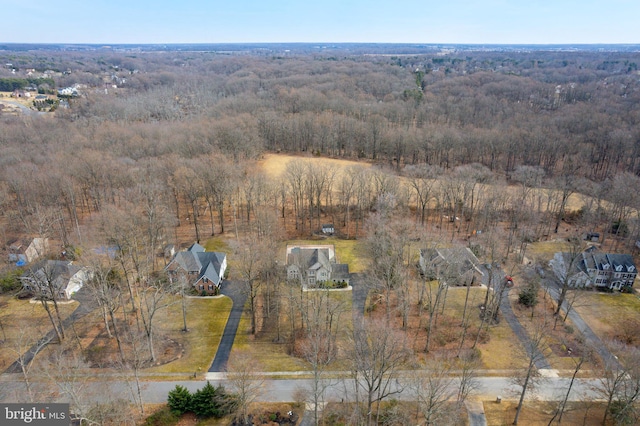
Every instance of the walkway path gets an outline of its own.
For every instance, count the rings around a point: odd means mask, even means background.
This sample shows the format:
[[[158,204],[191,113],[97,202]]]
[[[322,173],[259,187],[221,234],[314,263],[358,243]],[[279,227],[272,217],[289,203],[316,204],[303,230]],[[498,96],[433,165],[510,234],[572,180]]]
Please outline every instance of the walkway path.
[[[220,372],[225,371],[226,367],[234,341],[247,298],[246,292],[242,291],[243,283],[240,281],[233,281],[225,280],[221,287],[221,293],[226,296],[230,297],[233,303],[223,334],[214,359],[208,371],[211,372]]]

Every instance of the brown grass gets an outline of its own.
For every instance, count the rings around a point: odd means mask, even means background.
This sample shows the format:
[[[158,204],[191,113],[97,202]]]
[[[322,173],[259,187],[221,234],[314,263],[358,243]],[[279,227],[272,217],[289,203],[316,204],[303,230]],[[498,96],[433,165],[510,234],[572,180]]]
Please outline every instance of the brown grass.
[[[575,426],[594,426],[601,425],[604,412],[603,403],[586,402],[568,402],[567,407],[562,418],[562,425]],[[546,426],[552,418],[557,406],[556,403],[551,402],[531,401],[525,401],[520,415],[518,424],[529,426]],[[484,401],[483,404],[488,426],[497,426],[512,425],[515,416],[517,404],[515,401],[503,401],[499,404],[494,401]]]
[[[40,302],[32,303],[28,300],[19,300],[14,297],[6,295],[0,295],[0,320],[2,324],[2,331],[0,331],[0,339],[3,343],[0,347],[0,370],[4,370],[16,360],[18,351],[28,347],[52,328],[48,315]],[[59,303],[59,309],[63,319],[69,316],[78,306],[77,301]]]
[[[263,159],[258,163],[261,168],[268,178],[279,178],[284,172],[288,163],[294,160],[300,160],[331,165],[340,170],[350,166],[357,165],[365,167],[370,167],[369,163],[357,161],[338,159],[315,157],[306,157],[283,154],[274,154],[268,153],[263,155]]]
[[[625,294],[617,292],[611,293],[605,293],[586,291],[580,291],[579,300],[575,303],[574,308],[595,333],[604,341],[614,338],[620,330],[620,328],[627,319],[634,318],[638,318],[640,311],[640,298],[635,294]]]

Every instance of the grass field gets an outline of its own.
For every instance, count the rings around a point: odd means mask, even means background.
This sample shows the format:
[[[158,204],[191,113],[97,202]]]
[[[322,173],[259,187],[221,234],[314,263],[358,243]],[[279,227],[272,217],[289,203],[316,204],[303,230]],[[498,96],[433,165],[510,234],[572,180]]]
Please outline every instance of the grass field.
[[[187,303],[187,324],[189,332],[185,333],[181,331],[183,323],[181,304],[178,300],[168,308],[166,314],[158,317],[157,327],[168,337],[183,342],[184,353],[181,358],[167,364],[147,369],[146,371],[156,373],[172,373],[181,372],[192,373],[198,371],[206,372],[214,358],[228,318],[232,305],[231,299],[227,297],[219,298],[188,298]]]
[[[364,167],[370,167],[370,164],[364,162],[338,159],[314,157],[304,157],[282,154],[271,154],[267,153],[259,163],[259,165],[268,178],[278,178],[285,172],[287,164],[294,160],[300,160],[312,162],[319,164],[328,164],[334,166],[339,172],[347,167],[357,165]]]
[[[44,308],[40,303],[32,303],[28,300],[20,300],[8,295],[0,295],[0,320],[2,327],[0,338],[3,342],[0,346],[0,367],[2,371],[16,360],[18,351],[23,352],[51,329],[52,325]],[[59,303],[59,309],[63,320],[71,314],[78,306],[77,301]]]
[[[594,426],[602,424],[603,410],[603,404],[599,404],[591,402],[568,402],[562,420],[562,425],[575,426]],[[547,426],[556,409],[556,404],[552,402],[536,401],[525,400],[519,419],[518,424],[530,426]],[[517,405],[516,401],[503,401],[499,404],[494,401],[483,401],[483,404],[488,426],[498,426],[511,425],[513,422]]]
[[[619,332],[621,327],[624,327],[624,323],[634,318],[636,322],[640,315],[640,299],[636,294],[608,293],[581,291],[579,295],[578,299],[575,303],[574,308],[595,333],[603,340],[611,339]]]

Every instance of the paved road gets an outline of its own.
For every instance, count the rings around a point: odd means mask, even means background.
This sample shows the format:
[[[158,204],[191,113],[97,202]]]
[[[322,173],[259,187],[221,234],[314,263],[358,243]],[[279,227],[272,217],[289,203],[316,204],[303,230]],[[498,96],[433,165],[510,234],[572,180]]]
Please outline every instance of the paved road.
[[[230,297],[233,303],[219,346],[214,359],[208,371],[211,372],[219,372],[226,371],[226,366],[234,342],[238,327],[244,308],[245,303],[247,299],[247,293],[242,290],[242,281],[226,280],[222,284],[221,289],[221,293],[226,296]]]
[[[293,402],[298,389],[311,386],[312,379],[266,379],[258,400],[262,402]],[[498,395],[505,400],[516,400],[519,395],[519,388],[514,385],[510,377],[478,377],[479,387],[475,397],[479,400],[495,400]],[[178,385],[183,386],[193,392],[202,387],[206,382],[202,380],[192,380],[190,381],[172,381],[144,382],[142,394],[143,401],[149,403],[159,403],[166,402],[168,392]],[[123,398],[130,396],[130,382],[120,381],[94,381],[90,376],[82,383],[84,395],[97,401],[103,400],[112,394]],[[560,399],[565,393],[571,378],[542,378],[537,389],[527,392],[527,400],[555,401]],[[353,379],[333,380],[327,389],[326,401],[352,401],[355,395]],[[576,379],[569,400],[577,401],[602,397],[595,389],[601,382],[597,379]],[[25,385],[18,379],[8,381],[3,376],[2,387],[4,395],[3,402],[20,402],[15,399],[16,391],[23,389]],[[393,397],[400,400],[415,400],[415,395],[406,387]],[[411,380],[416,372],[407,372],[406,377],[400,377],[399,382],[392,383],[392,391],[396,385],[403,386],[404,379]],[[226,383],[225,379],[209,380],[214,385]],[[59,402],[68,402],[67,398],[61,394]],[[452,386],[458,387],[458,381],[454,380]]]

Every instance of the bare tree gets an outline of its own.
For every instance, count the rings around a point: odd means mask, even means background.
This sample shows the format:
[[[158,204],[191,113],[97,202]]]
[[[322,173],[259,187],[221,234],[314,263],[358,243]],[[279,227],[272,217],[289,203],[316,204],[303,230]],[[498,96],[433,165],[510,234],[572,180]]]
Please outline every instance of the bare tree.
[[[346,356],[350,363],[350,370],[356,386],[355,394],[357,406],[360,401],[360,391],[364,394],[366,421],[369,425],[374,424],[374,418],[373,407],[376,402],[380,402],[390,396],[401,392],[400,388],[392,386],[397,377],[398,371],[409,359],[410,354],[404,334],[394,330],[385,320],[364,320],[355,324]],[[379,406],[375,416],[376,422],[379,414]]]
[[[310,391],[311,401],[314,406],[314,421],[317,426],[319,421],[319,407],[324,398],[325,391],[330,385],[330,381],[325,378],[325,370],[335,359],[338,353],[337,336],[340,330],[340,317],[345,311],[343,304],[330,299],[328,290],[314,291],[307,294],[309,300],[307,304],[308,314],[308,324],[305,336],[299,346],[299,350],[303,357],[311,366],[313,374]]]
[[[436,356],[428,361],[425,365],[423,369],[417,372],[411,381],[409,386],[415,395],[417,402],[417,409],[422,415],[425,426],[447,424],[451,414],[451,410],[446,405],[455,398],[457,391],[455,384],[455,380],[451,370],[451,364],[446,361],[443,357]]]
[[[514,377],[515,384],[521,388],[519,399],[513,424],[517,425],[524,402],[527,391],[534,389],[538,381],[538,373],[536,369],[536,363],[544,358],[543,351],[547,348],[546,337],[546,328],[548,325],[543,320],[534,324],[529,334],[529,338],[523,343],[522,352],[522,358],[527,361],[527,366],[524,370],[520,370],[518,375]]]
[[[640,416],[636,406],[640,396],[640,349],[616,342],[609,342],[608,347],[618,354],[618,359],[605,359],[603,376],[599,380],[596,390],[606,402],[602,424],[606,424],[610,414],[617,424],[636,424]]]
[[[18,332],[14,338],[9,350],[17,356],[16,362],[20,369],[25,386],[28,400],[31,402],[35,402],[35,392],[31,377],[32,369],[36,356],[50,343],[51,338],[44,335],[41,331],[36,328],[27,328],[20,326]]]
[[[265,385],[263,376],[259,375],[260,365],[256,357],[248,352],[236,352],[227,365],[227,379],[233,392],[235,392],[236,400],[238,404],[239,418],[243,424],[248,424],[248,410],[250,405],[265,391],[264,387]]]

